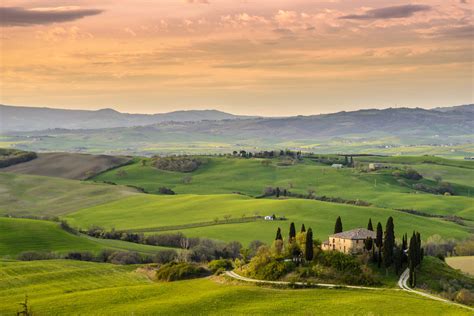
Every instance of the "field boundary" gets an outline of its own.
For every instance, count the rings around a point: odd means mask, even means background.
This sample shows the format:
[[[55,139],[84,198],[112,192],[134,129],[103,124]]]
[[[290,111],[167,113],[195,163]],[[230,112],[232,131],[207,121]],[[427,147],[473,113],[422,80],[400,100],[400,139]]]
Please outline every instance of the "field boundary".
[[[237,218],[225,220],[219,220],[203,222],[192,223],[188,224],[176,225],[164,226],[147,228],[143,228],[124,230],[118,230],[118,232],[136,233],[153,232],[158,232],[171,231],[183,229],[187,229],[191,228],[213,226],[218,225],[231,224],[246,223],[258,221],[263,221],[263,218],[259,216],[255,216],[253,217],[249,217]]]

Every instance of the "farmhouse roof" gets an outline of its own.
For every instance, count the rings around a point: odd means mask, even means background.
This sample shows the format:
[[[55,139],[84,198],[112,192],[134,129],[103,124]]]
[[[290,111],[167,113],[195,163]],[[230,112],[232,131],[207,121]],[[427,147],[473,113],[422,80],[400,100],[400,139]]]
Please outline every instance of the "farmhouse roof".
[[[332,238],[336,238],[347,239],[356,240],[367,239],[368,237],[375,238],[376,238],[376,233],[367,229],[363,228],[359,228],[347,231],[331,235],[329,236]]]

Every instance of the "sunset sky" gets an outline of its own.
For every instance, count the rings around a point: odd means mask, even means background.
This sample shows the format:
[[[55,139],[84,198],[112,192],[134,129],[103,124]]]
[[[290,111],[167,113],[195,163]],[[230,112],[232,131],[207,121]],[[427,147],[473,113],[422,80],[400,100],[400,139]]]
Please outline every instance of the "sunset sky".
[[[473,103],[473,0],[388,1],[378,0],[148,0],[2,0],[0,9],[1,73],[0,104],[83,109],[113,108],[125,112],[154,113],[185,109],[217,109],[238,114],[275,115],[315,114],[362,108],[406,106],[427,108]]]

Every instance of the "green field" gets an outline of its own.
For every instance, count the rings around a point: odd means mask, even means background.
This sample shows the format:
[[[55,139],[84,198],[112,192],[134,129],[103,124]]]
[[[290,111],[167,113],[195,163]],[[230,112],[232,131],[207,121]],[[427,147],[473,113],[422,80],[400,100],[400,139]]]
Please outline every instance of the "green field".
[[[307,160],[302,163],[291,166],[278,166],[275,160],[271,166],[262,166],[262,160],[258,159],[215,158],[206,158],[207,162],[196,171],[188,174],[159,170],[150,166],[142,166],[140,162],[104,173],[93,179],[99,181],[109,181],[120,184],[129,184],[141,187],[152,193],[157,193],[159,188],[164,186],[172,189],[179,194],[223,194],[237,192],[254,196],[261,195],[266,186],[285,188],[293,192],[306,194],[309,189],[315,190],[316,194],[353,200],[363,200],[369,202],[378,207],[398,209],[415,209],[423,212],[440,215],[455,215],[474,220],[474,204],[472,198],[465,196],[449,196],[435,195],[416,191],[406,185],[402,185],[387,171],[361,173],[353,169],[343,169],[339,170]],[[468,195],[470,187],[474,193],[474,183],[464,176],[463,171],[473,173],[473,169],[458,168],[453,175],[454,180],[460,177],[462,185],[461,193]],[[191,182],[186,184],[182,182],[185,176],[191,176]],[[455,162],[460,163],[464,166],[466,162]],[[428,180],[423,181],[433,183]]]
[[[127,196],[134,194],[135,190],[130,188],[63,179],[50,177],[25,175],[0,172],[0,215],[13,214],[17,216],[31,215],[34,216],[59,216],[75,210],[120,199]]]
[[[137,315],[158,314],[162,315],[207,314],[217,315],[228,314],[276,314],[280,315],[297,314],[306,315],[316,313],[320,314],[357,315],[470,315],[467,310],[396,290],[386,290],[374,291],[368,290],[318,289],[296,290],[275,289],[246,285],[217,282],[211,279],[200,279],[167,283],[155,283],[133,270],[137,267],[58,260],[27,262],[0,261],[0,315],[11,315],[17,311],[27,293],[32,311],[37,314],[96,315]]]
[[[0,218],[0,257],[10,257],[15,258],[16,255],[26,251],[54,252],[59,253],[66,253],[70,251],[88,251],[96,253],[104,249],[127,251],[136,251],[141,253],[152,254],[165,248],[138,244],[117,240],[111,240],[97,239],[81,235],[74,235],[67,232],[60,228],[58,223],[45,221],[26,219]]]
[[[135,196],[71,213],[64,216],[71,225],[86,228],[95,224],[108,229],[128,230],[139,229],[144,230],[164,226],[213,221],[215,217],[223,219],[225,215],[230,215],[234,218],[239,218],[243,215],[252,216],[257,212],[261,215],[272,215],[285,216],[288,221],[261,221],[248,223],[230,224],[223,224],[193,229],[181,229],[183,233],[196,236],[211,237],[227,241],[236,240],[246,243],[252,240],[259,239],[263,241],[271,241],[277,228],[281,226],[285,234],[290,222],[294,221],[298,225],[305,223],[306,227],[312,227],[316,238],[324,239],[333,231],[335,220],[338,215],[342,217],[345,229],[366,226],[369,218],[375,222],[380,221],[384,225],[389,215],[394,218],[396,231],[398,235],[411,232],[415,229],[419,230],[424,238],[436,234],[451,238],[465,238],[469,236],[469,228],[438,219],[422,217],[387,209],[363,207],[301,199],[256,199],[239,195],[219,195],[178,195],[174,196],[142,195]]]

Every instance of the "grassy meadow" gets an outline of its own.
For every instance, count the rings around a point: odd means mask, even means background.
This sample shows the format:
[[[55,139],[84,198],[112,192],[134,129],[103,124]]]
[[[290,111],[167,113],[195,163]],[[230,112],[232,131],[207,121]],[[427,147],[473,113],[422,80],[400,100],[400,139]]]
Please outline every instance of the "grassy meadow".
[[[306,315],[315,313],[333,315],[371,315],[469,315],[470,311],[397,290],[379,290],[310,289],[300,290],[277,289],[225,282],[223,280],[201,279],[164,283],[153,282],[136,271],[136,267],[61,260],[26,262],[0,261],[0,315],[11,315],[19,310],[19,306],[27,293],[32,310],[35,314],[96,315],[103,314],[126,315],[139,315],[158,314],[162,315],[205,314],[215,315],[230,314],[275,314],[282,315],[295,314]]]
[[[66,253],[70,251],[88,251],[96,253],[104,249],[127,251],[134,251],[147,254],[152,254],[164,248],[162,247],[143,245],[117,240],[98,239],[87,236],[71,234],[60,228],[58,223],[46,221],[28,219],[6,218],[0,218],[0,257],[7,257],[14,258],[22,252],[31,251]]]
[[[60,216],[79,209],[112,201],[117,200],[135,193],[135,189],[119,186],[115,186],[72,180],[50,177],[26,175],[11,173],[0,172],[0,215],[14,214],[16,216]]]
[[[160,170],[148,165],[144,165],[140,162],[103,173],[95,177],[95,181],[108,181],[120,184],[128,184],[140,187],[151,193],[158,193],[159,187],[169,187],[179,194],[225,194],[237,192],[253,196],[260,196],[266,186],[285,188],[295,193],[306,193],[310,190],[314,190],[318,196],[340,197],[345,199],[366,201],[377,207],[397,209],[413,209],[424,212],[439,215],[454,215],[474,220],[474,202],[469,196],[449,196],[435,195],[416,191],[409,186],[401,184],[391,175],[391,171],[382,170],[377,172],[361,173],[354,169],[342,169],[338,170],[306,159],[304,162],[289,166],[279,166],[276,159],[270,166],[263,165],[261,159],[212,158],[206,157],[206,163],[194,172],[188,173],[175,172]],[[466,175],[474,174],[474,169],[470,169],[472,162],[462,161],[453,163],[443,158],[441,162],[454,164],[456,171],[451,177],[455,188],[462,194],[469,195],[469,187],[474,192],[474,184]],[[419,162],[420,158],[408,158],[407,162]],[[434,180],[423,179],[423,183],[434,184]],[[185,184],[184,177],[190,177],[190,182]],[[455,183],[459,178],[461,184]]]
[[[303,223],[308,227],[312,227],[316,238],[324,239],[333,232],[335,220],[338,215],[342,217],[345,230],[357,227],[365,227],[370,217],[375,224],[379,221],[384,225],[389,215],[394,218],[396,233],[400,236],[405,233],[410,233],[415,229],[419,230],[424,238],[437,233],[445,237],[462,239],[469,236],[469,228],[439,219],[422,217],[392,210],[370,207],[363,207],[310,200],[296,199],[257,199],[235,194],[199,195],[183,195],[174,196],[154,195],[138,195],[74,212],[64,216],[72,226],[87,228],[93,225],[97,225],[108,229],[152,231],[156,227],[183,225],[191,223],[211,222],[216,218],[223,220],[225,215],[230,215],[234,218],[240,218],[244,216],[252,216],[256,213],[263,216],[275,214],[279,216],[286,216],[287,221],[261,221],[247,223],[229,224],[221,224],[204,227],[179,230],[186,234],[209,237],[228,241],[237,240],[246,243],[256,239],[269,242],[273,239],[277,227],[281,227],[286,234],[290,222],[294,222],[299,226]]]

